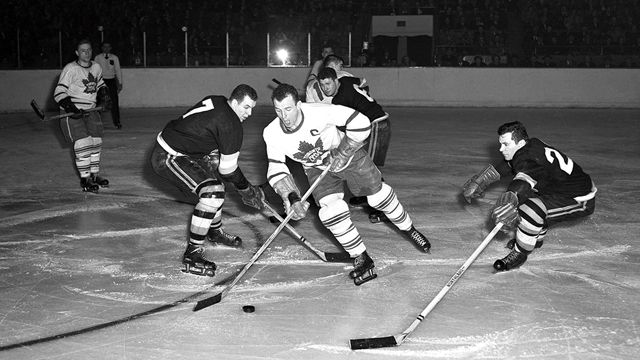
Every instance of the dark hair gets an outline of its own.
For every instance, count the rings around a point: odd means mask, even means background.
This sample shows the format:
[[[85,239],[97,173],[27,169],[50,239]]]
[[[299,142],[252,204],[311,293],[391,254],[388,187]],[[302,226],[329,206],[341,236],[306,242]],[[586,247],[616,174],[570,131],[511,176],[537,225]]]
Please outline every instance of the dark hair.
[[[332,68],[324,68],[319,71],[318,76],[317,75],[318,80],[322,80],[330,78],[330,79],[335,80],[337,79],[337,75],[336,71]]]
[[[87,38],[83,38],[79,40],[76,45],[76,51],[81,45],[86,44],[90,44],[88,45],[92,46],[91,40]]]
[[[277,86],[272,93],[271,97],[272,101],[275,100],[280,102],[280,101],[284,100],[287,96],[291,96],[295,103],[299,101],[297,89],[293,85],[283,83]]]
[[[233,90],[229,99],[230,100],[236,100],[240,104],[244,99],[247,95],[252,101],[257,101],[258,96],[255,90],[251,86],[244,84],[240,84]]]
[[[518,121],[507,123],[500,126],[498,130],[498,135],[504,135],[505,133],[512,132],[512,140],[517,143],[521,140],[526,140],[524,141],[528,143],[529,137],[523,124]]]
[[[344,64],[344,60],[339,56],[334,54],[329,54],[331,55],[327,55],[323,61],[323,67],[327,67],[329,65],[333,63],[339,63]]]

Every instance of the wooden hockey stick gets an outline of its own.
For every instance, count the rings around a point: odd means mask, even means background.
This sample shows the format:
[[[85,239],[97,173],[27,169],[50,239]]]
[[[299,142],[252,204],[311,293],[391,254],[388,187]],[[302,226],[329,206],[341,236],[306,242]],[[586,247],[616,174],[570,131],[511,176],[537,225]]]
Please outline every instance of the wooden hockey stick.
[[[72,113],[66,113],[58,115],[52,116],[45,116],[41,109],[38,105],[34,99],[33,98],[30,104],[34,111],[37,115],[42,121],[46,121],[55,120],[68,117],[71,116],[76,115],[78,114]],[[83,110],[83,112],[87,113],[89,112],[102,111],[103,109],[102,105],[101,107],[97,107],[90,109]]]
[[[500,222],[493,229],[475,251],[447,283],[443,289],[438,294],[418,316],[414,321],[405,331],[400,334],[386,337],[355,339],[350,340],[350,347],[352,350],[380,348],[397,346],[403,343],[404,341],[417,327],[431,311],[445,295],[491,241],[504,224]]]
[[[215,295],[197,302],[193,309],[194,312],[218,303],[222,300],[248,270],[262,254],[281,231],[294,214],[292,210],[260,248],[243,268],[229,285],[221,292]],[[305,201],[310,196],[312,192],[318,185],[322,179],[326,176],[329,171],[329,166],[326,168],[315,181],[301,199],[301,201]]]
[[[271,80],[278,85],[280,85],[283,83],[278,80],[274,78]]]
[[[334,253],[326,252],[319,250],[312,245],[306,238],[298,233],[292,226],[287,223],[285,226],[297,239],[305,245],[317,256],[322,260],[326,262],[353,262],[349,254],[345,252],[341,253]],[[273,215],[281,224],[283,221],[283,219],[265,200],[264,205]]]

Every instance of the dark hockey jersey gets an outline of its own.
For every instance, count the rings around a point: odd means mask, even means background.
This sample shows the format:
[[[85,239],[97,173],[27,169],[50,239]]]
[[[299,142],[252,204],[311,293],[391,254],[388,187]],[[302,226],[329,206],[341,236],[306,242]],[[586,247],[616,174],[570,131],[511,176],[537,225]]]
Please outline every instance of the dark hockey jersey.
[[[339,78],[340,86],[331,103],[334,104],[346,106],[356,110],[368,117],[370,121],[373,121],[386,115],[386,114],[382,108],[368,93],[365,89],[361,87],[361,79],[354,77],[345,77],[347,76]]]
[[[243,135],[243,129],[239,118],[227,103],[227,99],[223,96],[208,96],[192,107],[179,118],[171,121],[167,124],[162,133],[162,137],[171,148],[181,153],[196,157],[201,157],[209,154],[214,150],[218,149],[221,154],[229,155],[239,152],[242,145]]]
[[[505,164],[510,166],[511,175],[515,175],[513,179],[525,181],[531,185],[532,189],[540,195],[560,195],[573,198],[590,194],[593,185],[590,176],[585,173],[580,166],[567,156],[558,150],[548,145],[536,138],[531,138],[525,146],[516,151],[511,161],[505,163],[497,168],[501,175],[506,176],[509,168]]]

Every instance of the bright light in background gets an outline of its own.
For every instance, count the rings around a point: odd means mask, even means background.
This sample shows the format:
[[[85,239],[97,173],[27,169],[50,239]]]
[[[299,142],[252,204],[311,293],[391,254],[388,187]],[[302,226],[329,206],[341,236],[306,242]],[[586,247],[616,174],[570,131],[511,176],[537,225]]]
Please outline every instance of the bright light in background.
[[[277,57],[282,61],[282,64],[286,64],[289,55],[286,49],[281,49],[276,52]]]

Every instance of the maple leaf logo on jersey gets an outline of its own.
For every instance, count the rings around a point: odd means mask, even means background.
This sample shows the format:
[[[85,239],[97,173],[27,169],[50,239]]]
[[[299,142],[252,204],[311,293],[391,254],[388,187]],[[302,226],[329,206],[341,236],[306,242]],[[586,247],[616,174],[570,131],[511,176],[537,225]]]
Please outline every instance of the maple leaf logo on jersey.
[[[314,145],[304,141],[301,141],[298,148],[299,152],[295,153],[294,156],[295,159],[300,160],[304,163],[315,163],[322,156],[323,152],[323,143],[321,138],[319,138]]]
[[[98,92],[97,91],[97,80],[93,74],[89,72],[87,79],[83,79],[82,81],[85,86],[84,94],[85,93],[89,93],[89,94]]]

